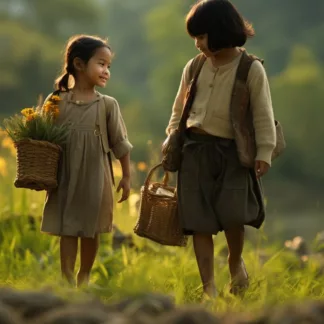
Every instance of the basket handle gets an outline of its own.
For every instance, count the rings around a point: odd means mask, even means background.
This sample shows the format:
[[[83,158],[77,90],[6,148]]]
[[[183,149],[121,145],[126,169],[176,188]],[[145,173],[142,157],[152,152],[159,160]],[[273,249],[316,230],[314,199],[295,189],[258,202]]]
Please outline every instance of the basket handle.
[[[149,185],[154,172],[160,167],[162,166],[162,163],[159,163],[150,170],[144,183],[145,188],[148,188]],[[169,179],[169,174],[166,170],[163,179],[163,185],[166,186],[167,186]]]

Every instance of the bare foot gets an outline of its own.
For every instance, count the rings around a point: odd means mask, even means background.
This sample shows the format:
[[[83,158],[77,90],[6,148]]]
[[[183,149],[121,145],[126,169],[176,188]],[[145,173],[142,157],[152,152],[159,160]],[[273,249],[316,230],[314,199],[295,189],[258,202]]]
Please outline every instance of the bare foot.
[[[210,285],[206,287],[204,287],[204,291],[203,296],[206,296],[204,297],[203,298],[207,297],[206,298],[212,299],[217,297],[217,290],[214,284]]]
[[[231,266],[230,267],[231,278],[230,289],[230,293],[236,295],[242,295],[246,290],[249,286],[249,279],[247,271],[243,259],[241,259],[241,261],[239,265],[235,267]]]
[[[212,307],[214,304],[215,299],[217,296],[217,292],[215,287],[214,290],[211,292],[204,292],[201,298],[201,304],[207,307]]]
[[[88,287],[89,283],[89,275],[88,273],[80,272],[77,275],[77,288]]]

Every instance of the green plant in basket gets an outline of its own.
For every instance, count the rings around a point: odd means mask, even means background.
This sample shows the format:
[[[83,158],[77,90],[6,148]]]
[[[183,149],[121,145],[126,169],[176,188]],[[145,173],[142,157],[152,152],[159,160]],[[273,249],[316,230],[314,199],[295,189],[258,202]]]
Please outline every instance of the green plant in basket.
[[[30,108],[26,108],[21,111],[21,114],[17,114],[9,118],[4,120],[5,130],[15,143],[27,139],[42,141],[46,141],[58,145],[63,145],[68,134],[68,127],[65,125],[57,125],[55,121],[59,113],[59,106],[60,96],[54,95],[48,100],[47,100],[43,107]]]
[[[17,150],[17,173],[15,181],[15,186],[19,188],[26,188],[36,190],[49,190],[57,187],[57,173],[59,160],[63,145],[67,138],[69,130],[68,125],[55,123],[60,112],[59,107],[60,96],[56,95],[52,95],[43,106],[40,105],[35,108],[24,108],[21,113],[4,120],[3,124],[6,131],[13,141]]]

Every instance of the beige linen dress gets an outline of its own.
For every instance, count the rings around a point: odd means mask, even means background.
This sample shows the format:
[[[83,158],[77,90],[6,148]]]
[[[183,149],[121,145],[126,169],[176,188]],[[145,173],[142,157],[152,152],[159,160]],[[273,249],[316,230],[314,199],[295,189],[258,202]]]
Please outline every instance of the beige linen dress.
[[[104,96],[98,93],[96,99],[91,102],[83,103],[76,102],[71,100],[73,93],[61,94],[60,113],[57,122],[70,124],[70,132],[67,142],[64,146],[59,168],[58,181],[58,188],[48,193],[45,203],[42,222],[41,231],[60,236],[93,237],[98,233],[110,232],[112,228],[113,210],[113,183],[112,172],[107,155],[104,151],[99,126],[99,110]],[[120,158],[131,150],[132,146],[128,141],[126,131],[117,101],[113,98],[106,96],[106,102],[111,105],[111,122],[107,116],[107,132],[110,136],[112,150],[116,158]],[[116,125],[120,122],[124,125]]]

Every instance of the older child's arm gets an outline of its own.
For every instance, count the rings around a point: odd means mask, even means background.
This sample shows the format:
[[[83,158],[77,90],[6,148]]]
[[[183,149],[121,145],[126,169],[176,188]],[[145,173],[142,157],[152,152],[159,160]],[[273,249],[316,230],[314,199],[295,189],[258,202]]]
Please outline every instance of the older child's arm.
[[[248,83],[250,92],[251,107],[253,114],[253,119],[255,131],[257,151],[255,166],[256,173],[260,177],[266,173],[271,165],[271,156],[276,144],[276,137],[274,116],[270,91],[270,89],[265,69],[259,61],[256,61],[252,64],[248,79]]]
[[[186,65],[183,70],[183,72],[179,88],[173,105],[172,112],[166,131],[167,135],[169,135],[172,131],[178,127],[180,121],[184,103],[185,98],[188,85],[190,81],[189,78],[189,67],[192,61],[191,59]]]

